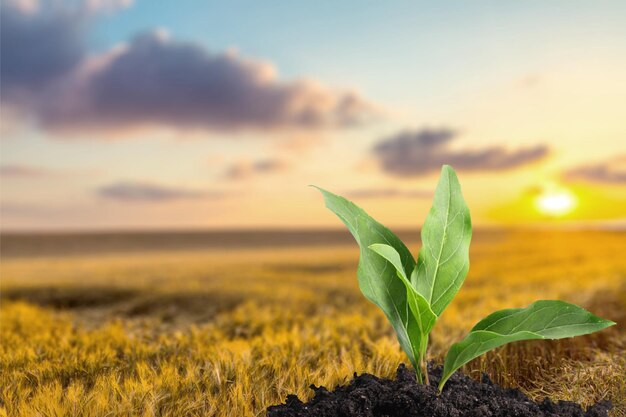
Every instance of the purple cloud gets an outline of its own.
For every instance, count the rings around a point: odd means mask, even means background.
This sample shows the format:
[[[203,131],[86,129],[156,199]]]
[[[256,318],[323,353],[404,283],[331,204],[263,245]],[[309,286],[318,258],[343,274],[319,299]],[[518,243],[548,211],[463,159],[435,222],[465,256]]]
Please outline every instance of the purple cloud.
[[[508,150],[499,146],[493,146],[475,149],[458,150],[449,148],[450,143],[458,138],[458,132],[449,128],[433,129],[426,129],[416,131],[405,131],[383,140],[374,146],[373,153],[383,171],[391,175],[407,177],[425,175],[439,170],[443,164],[449,164],[459,170],[470,171],[496,171],[512,169],[545,158],[549,153],[549,148],[544,145],[540,145],[512,150]]]
[[[32,166],[24,165],[2,165],[0,168],[0,175],[5,178],[34,178],[48,176],[51,172],[45,169]]]
[[[354,126],[368,121],[379,112],[358,94],[351,91],[337,91],[311,79],[286,81],[279,78],[273,65],[265,61],[248,58],[234,52],[214,53],[197,44],[173,40],[162,31],[151,31],[140,34],[128,42],[97,56],[88,56],[84,43],[93,14],[92,7],[79,7],[75,10],[51,6],[27,11],[12,2],[2,2],[2,70],[1,79],[3,104],[16,107],[44,128],[61,131],[80,131],[121,130],[155,126],[223,131],[332,128]],[[97,8],[112,7],[128,1],[91,1]]]
[[[608,184],[626,184],[626,156],[626,155],[609,161],[585,165],[572,168],[566,171],[563,176],[565,180],[572,181],[584,181],[593,183]]]
[[[46,7],[39,10],[26,10],[16,2],[4,1],[0,4],[0,42],[2,53],[0,64],[0,80],[3,101],[23,101],[40,92],[61,79],[78,66],[85,54],[83,42],[85,33],[86,15],[81,11],[60,7]]]
[[[130,202],[163,202],[177,200],[204,199],[214,199],[223,197],[225,195],[220,192],[171,187],[153,184],[134,182],[120,182],[99,188],[97,192],[99,196],[109,199]]]
[[[282,161],[277,159],[263,159],[252,162],[242,161],[231,165],[226,171],[224,175],[225,178],[230,179],[237,180],[250,178],[259,175],[281,172],[283,172],[289,169],[289,165]]]

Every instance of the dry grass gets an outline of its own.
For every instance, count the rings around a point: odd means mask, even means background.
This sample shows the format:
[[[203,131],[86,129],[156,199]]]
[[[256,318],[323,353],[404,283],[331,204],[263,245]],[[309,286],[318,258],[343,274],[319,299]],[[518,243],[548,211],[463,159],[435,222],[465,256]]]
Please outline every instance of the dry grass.
[[[0,416],[260,416],[268,405],[283,401],[289,392],[309,398],[308,384],[335,386],[349,380],[353,372],[368,372],[391,377],[400,362],[406,361],[384,316],[360,296],[355,277],[357,250],[353,245],[322,248],[217,250],[42,258],[11,258],[2,260],[2,290],[0,364]],[[556,342],[519,343],[507,346],[468,365],[465,370],[478,377],[485,370],[501,384],[520,387],[532,396],[574,400],[587,404],[610,398],[615,405],[613,416],[626,417],[626,256],[626,235],[616,233],[574,232],[531,234],[516,233],[478,236],[473,245],[471,271],[464,287],[442,318],[432,337],[431,358],[440,361],[446,348],[484,315],[498,308],[522,306],[538,298],[559,298],[578,303],[621,324],[596,335]]]

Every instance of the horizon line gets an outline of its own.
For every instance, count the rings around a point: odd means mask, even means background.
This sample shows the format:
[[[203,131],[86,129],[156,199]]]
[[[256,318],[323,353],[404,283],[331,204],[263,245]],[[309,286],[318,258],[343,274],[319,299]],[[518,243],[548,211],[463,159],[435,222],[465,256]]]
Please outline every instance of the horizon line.
[[[267,226],[232,227],[119,227],[87,228],[32,228],[0,229],[0,236],[33,235],[100,235],[123,234],[194,234],[227,233],[310,233],[349,232],[342,225],[334,226],[311,226],[302,225],[298,226],[279,226],[275,227]],[[615,221],[583,222],[558,223],[550,222],[539,222],[523,224],[485,224],[473,225],[474,231],[602,231],[626,231],[626,220],[619,220]],[[403,232],[421,232],[421,227],[405,226],[389,226],[390,229]]]

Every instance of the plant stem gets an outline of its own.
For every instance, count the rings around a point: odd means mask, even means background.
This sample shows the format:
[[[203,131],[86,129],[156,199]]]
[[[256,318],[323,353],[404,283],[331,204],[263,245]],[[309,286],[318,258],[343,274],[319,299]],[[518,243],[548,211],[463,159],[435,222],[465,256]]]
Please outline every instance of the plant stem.
[[[410,362],[415,371],[416,375],[416,379],[417,383],[421,384],[423,383],[423,379],[421,366],[422,352],[415,349],[415,346],[412,346],[413,352],[413,356],[414,360]]]
[[[421,362],[418,362],[414,364],[414,367],[416,375],[416,380],[418,384],[422,384],[423,383],[423,379],[421,366]]]
[[[421,362],[422,370],[424,376],[424,380],[426,385],[430,385],[428,371],[427,367],[427,363],[425,359],[425,354],[424,357]]]
[[[422,342],[420,358],[420,365],[422,372],[424,376],[424,380],[426,385],[430,385],[427,364],[428,337],[427,335],[423,340]]]
[[[422,384],[423,382],[423,380],[421,370],[418,366],[416,369],[416,380],[418,384]]]

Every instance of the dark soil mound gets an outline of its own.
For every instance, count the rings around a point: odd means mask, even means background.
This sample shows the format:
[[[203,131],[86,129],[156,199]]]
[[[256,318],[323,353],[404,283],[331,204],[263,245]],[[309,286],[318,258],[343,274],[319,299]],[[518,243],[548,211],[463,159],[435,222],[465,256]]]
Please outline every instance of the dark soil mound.
[[[577,417],[607,417],[611,404],[607,402],[600,403],[584,411],[581,406],[572,402],[561,401],[554,403],[548,399],[538,403],[533,402],[518,390],[502,388],[493,384],[485,373],[481,383],[457,372],[448,381],[442,393],[438,395],[437,385],[441,374],[441,368],[430,371],[431,379],[431,386],[417,384],[413,372],[400,364],[396,380],[381,379],[369,374],[355,375],[349,385],[339,387],[331,393],[323,387],[310,386],[316,392],[314,397],[309,403],[303,403],[294,395],[289,395],[285,404],[269,407],[267,417],[302,417],[306,416],[327,417],[498,417],[554,417],[558,416]]]

